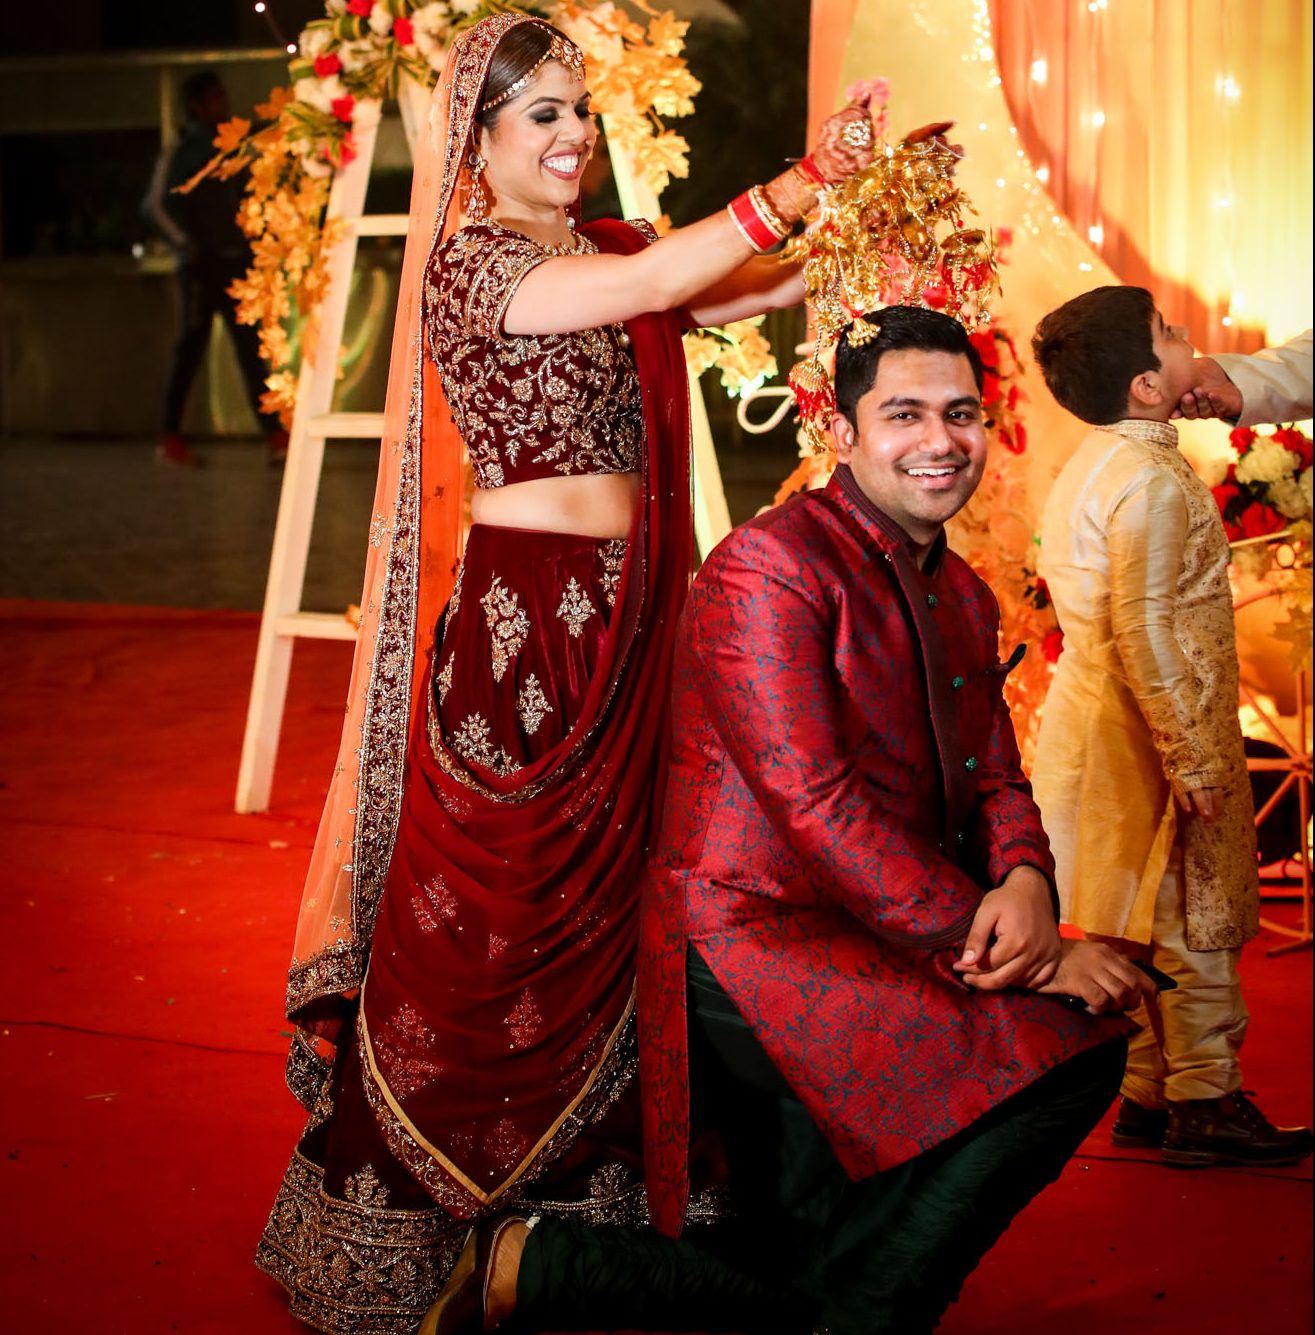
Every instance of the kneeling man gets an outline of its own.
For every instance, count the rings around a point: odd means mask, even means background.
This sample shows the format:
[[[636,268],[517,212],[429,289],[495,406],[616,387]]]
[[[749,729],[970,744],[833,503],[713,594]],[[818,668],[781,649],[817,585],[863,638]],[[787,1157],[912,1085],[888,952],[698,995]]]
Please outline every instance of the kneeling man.
[[[821,1304],[818,1329],[930,1331],[973,1267],[1023,1206],[1057,1174],[1115,1097],[1124,1061],[1126,1022],[1073,1009],[1074,996],[1099,1013],[1125,1009],[1145,986],[1128,961],[1098,945],[1060,941],[1051,853],[1020,762],[998,662],[998,609],[990,590],[947,545],[942,527],[972,496],[987,460],[980,359],[960,323],[927,309],[889,308],[850,328],[836,355],[838,469],[826,487],[764,514],[731,533],[702,566],[683,617],[676,664],[674,748],[662,840],[642,914],[639,1009],[649,1197],[658,1228],[674,1232],[685,1210],[689,1060],[696,1099],[723,1128],[741,1217],[793,1221],[785,1247],[796,1266],[808,1258]]]

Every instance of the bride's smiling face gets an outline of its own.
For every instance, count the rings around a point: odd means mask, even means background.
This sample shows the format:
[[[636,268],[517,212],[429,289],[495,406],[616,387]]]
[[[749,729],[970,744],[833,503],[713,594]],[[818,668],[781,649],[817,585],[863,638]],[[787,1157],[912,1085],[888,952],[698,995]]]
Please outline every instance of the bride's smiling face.
[[[598,137],[589,94],[584,82],[556,61],[548,61],[523,91],[500,107],[492,129],[479,128],[476,145],[488,164],[485,175],[493,195],[493,213],[535,213],[566,208],[578,199],[582,174]]]

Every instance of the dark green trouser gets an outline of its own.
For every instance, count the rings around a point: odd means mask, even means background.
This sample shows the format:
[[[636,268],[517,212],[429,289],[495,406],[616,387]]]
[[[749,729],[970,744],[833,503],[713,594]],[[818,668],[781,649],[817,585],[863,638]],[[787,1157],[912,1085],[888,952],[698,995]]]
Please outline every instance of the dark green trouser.
[[[697,1120],[720,1128],[728,1155],[735,1214],[725,1224],[689,1228],[680,1242],[664,1239],[651,1230],[589,1226],[545,1217],[528,1235],[518,1283],[517,1328],[549,1330],[732,1330],[789,1335],[815,1330],[837,1335],[877,1332],[914,1335],[933,1330],[967,1277],[1021,1209],[1060,1171],[1115,1096],[1123,1070],[1126,1044],[1117,1039],[1062,1064],[949,1140],[905,1164],[857,1183],[848,1179],[823,1138],[702,960],[690,950],[691,1075]]]

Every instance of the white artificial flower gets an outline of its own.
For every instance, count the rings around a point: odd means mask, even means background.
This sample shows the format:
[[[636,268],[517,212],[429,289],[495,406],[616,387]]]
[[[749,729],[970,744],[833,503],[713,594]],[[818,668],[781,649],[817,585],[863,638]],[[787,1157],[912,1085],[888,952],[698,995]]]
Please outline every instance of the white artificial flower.
[[[332,114],[332,102],[344,96],[346,92],[338,77],[336,75],[322,79],[312,77],[299,80],[293,86],[294,96],[300,101],[326,114]]]
[[[331,16],[339,16],[346,13],[347,0],[326,0],[326,12]]]
[[[343,43],[337,50],[344,72],[354,72],[364,65],[378,58],[378,52],[373,41],[368,38],[352,42]]]
[[[1225,482],[1228,469],[1235,459],[1228,454],[1213,454],[1197,459],[1195,470],[1207,487],[1213,488]]]
[[[330,28],[327,24],[313,23],[301,32],[298,42],[298,53],[304,58],[312,61],[322,54],[335,40]]]
[[[445,61],[445,54],[449,42],[451,26],[451,10],[449,5],[441,0],[435,0],[417,9],[411,16],[417,49],[423,58],[435,69],[441,69]]]
[[[1310,518],[1315,507],[1315,497],[1313,497],[1313,482],[1312,475],[1314,470],[1308,466],[1299,477],[1298,484],[1302,492],[1305,509],[1305,517]]]
[[[451,7],[454,12],[464,15],[472,15],[482,1],[483,0],[451,0]]]
[[[313,152],[302,155],[302,166],[307,175],[314,177],[324,177],[329,175],[332,170],[330,164],[317,154]]]
[[[381,37],[387,36],[393,27],[394,17],[384,0],[376,0],[368,20],[369,27],[375,34]]]
[[[1236,476],[1238,481],[1244,483],[1272,483],[1292,474],[1299,461],[1299,456],[1268,438],[1259,438],[1238,463]]]
[[[1296,520],[1308,516],[1310,512],[1310,505],[1299,481],[1287,477],[1269,485],[1268,490],[1268,499],[1287,519]]]

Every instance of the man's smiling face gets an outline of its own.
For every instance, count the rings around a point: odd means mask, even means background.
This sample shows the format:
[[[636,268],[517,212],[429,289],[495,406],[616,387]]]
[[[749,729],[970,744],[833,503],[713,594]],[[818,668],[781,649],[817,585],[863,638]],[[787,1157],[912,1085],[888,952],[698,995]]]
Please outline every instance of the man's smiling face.
[[[904,530],[919,548],[929,548],[947,521],[968,501],[982,477],[988,448],[979,392],[968,357],[948,352],[907,349],[884,352],[871,389],[857,402],[857,429],[839,415],[834,425],[838,459],[848,465],[864,494]]]

